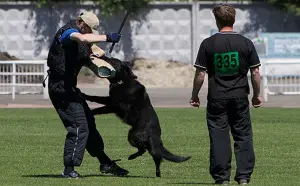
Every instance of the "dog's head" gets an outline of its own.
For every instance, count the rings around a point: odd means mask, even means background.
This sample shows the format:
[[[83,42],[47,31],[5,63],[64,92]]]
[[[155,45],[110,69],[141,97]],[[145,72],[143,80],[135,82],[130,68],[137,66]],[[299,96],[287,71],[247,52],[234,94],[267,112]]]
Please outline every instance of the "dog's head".
[[[132,71],[131,67],[131,63],[130,62],[122,61],[118,59],[110,57],[105,57],[105,56],[101,58],[109,63],[115,70],[115,75],[111,77],[108,77],[108,81],[109,79],[110,83],[114,83],[122,81],[129,81],[135,79],[137,79],[137,77]]]

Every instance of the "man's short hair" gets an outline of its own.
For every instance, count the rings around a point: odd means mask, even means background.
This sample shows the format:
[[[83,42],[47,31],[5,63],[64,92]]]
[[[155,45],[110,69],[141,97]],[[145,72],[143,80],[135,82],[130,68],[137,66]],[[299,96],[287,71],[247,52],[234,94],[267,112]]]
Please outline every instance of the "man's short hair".
[[[232,27],[235,21],[235,18],[236,12],[234,7],[230,5],[226,4],[222,4],[214,7],[213,11],[212,11],[214,15],[216,20],[220,25],[221,26],[230,26]]]

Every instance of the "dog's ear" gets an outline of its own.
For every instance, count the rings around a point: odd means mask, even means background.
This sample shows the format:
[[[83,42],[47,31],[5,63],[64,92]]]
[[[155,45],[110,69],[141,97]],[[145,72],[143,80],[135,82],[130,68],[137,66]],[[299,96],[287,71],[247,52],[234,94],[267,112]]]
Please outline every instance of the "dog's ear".
[[[123,61],[123,63],[127,66],[132,69],[133,67],[133,63],[128,61]]]
[[[124,64],[125,68],[124,69],[128,75],[132,77],[134,79],[138,78],[137,77],[133,72],[131,67],[130,66],[131,63],[129,62],[123,62],[125,65]]]

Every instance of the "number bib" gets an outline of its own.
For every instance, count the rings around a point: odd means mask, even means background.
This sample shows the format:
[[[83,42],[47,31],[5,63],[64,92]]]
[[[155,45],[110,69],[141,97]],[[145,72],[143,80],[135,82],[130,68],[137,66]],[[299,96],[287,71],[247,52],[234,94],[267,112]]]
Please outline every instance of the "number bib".
[[[216,74],[229,75],[237,74],[239,71],[239,65],[240,67],[239,58],[239,53],[237,52],[228,52],[226,53],[215,53],[214,56],[214,65]]]

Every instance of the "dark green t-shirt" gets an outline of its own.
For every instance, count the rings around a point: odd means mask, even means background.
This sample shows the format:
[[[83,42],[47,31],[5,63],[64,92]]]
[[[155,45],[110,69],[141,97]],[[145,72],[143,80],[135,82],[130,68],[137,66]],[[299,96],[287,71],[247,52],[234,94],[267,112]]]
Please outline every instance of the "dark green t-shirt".
[[[257,54],[256,50],[251,40],[250,40],[245,37],[234,32],[219,32],[210,37],[205,39],[201,44],[198,53],[196,61],[194,65],[197,68],[201,68],[206,70],[208,74],[208,98],[215,98],[219,99],[228,98],[234,98],[248,96],[249,92],[249,87],[247,75],[249,69],[260,66],[260,61]]]

